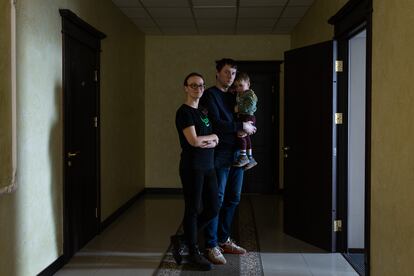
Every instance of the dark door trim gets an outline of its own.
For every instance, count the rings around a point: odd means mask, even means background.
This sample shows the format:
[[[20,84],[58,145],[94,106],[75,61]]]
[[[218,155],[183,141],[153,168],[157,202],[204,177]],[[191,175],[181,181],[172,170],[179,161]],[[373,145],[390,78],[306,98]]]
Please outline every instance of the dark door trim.
[[[371,81],[372,31],[372,0],[351,0],[333,16],[327,21],[334,26],[334,38],[337,42],[338,52],[338,59],[343,60],[343,72],[337,75],[337,89],[338,93],[337,106],[338,111],[343,113],[343,128],[337,128],[337,179],[338,195],[337,199],[338,203],[338,216],[343,218],[343,232],[338,237],[338,251],[345,253],[348,249],[347,240],[347,204],[348,200],[347,187],[348,180],[347,179],[348,170],[347,166],[348,140],[348,132],[346,127],[348,120],[348,55],[349,51],[348,40],[365,28],[366,30],[366,108],[366,118],[365,125],[366,129],[365,144],[365,231],[364,235],[365,243],[365,275],[370,275],[370,240],[371,202],[370,198],[371,184],[371,97]]]
[[[272,106],[277,107],[271,110],[271,115],[274,119],[274,128],[272,133],[274,144],[270,145],[271,146],[270,151],[273,153],[270,161],[273,167],[274,168],[278,168],[272,171],[272,181],[274,185],[273,189],[270,193],[280,193],[279,186],[279,157],[280,153],[279,149],[281,148],[279,136],[280,132],[280,107],[280,65],[284,62],[280,60],[250,61],[245,61],[237,61],[238,69],[240,71],[247,71],[242,68],[248,68],[257,72],[274,74],[275,79],[274,82],[276,86],[272,92],[272,98],[271,96]]]
[[[69,83],[70,79],[69,74],[70,70],[70,60],[66,57],[65,44],[67,37],[74,38],[96,51],[97,59],[97,72],[100,71],[100,62],[101,40],[107,36],[81,19],[71,11],[66,9],[60,9],[59,12],[62,18],[62,44],[63,50],[62,50],[63,98],[63,102],[64,114],[63,118],[64,124],[63,135],[64,139],[63,143],[64,147],[63,151],[64,155],[63,160],[63,229],[64,240],[63,249],[63,262],[67,263],[74,253],[71,239],[69,235],[69,220],[68,213],[69,209],[68,200],[68,193],[69,189],[68,185],[68,179],[66,153],[68,147],[67,134],[65,123],[67,119],[67,100],[65,97],[65,91],[69,91],[70,88]],[[96,142],[96,181],[97,215],[96,232],[100,232],[100,215],[101,211],[100,192],[100,137],[99,126],[98,128]],[[97,115],[100,119],[100,92],[100,77],[98,72],[97,76],[97,96],[96,101]]]

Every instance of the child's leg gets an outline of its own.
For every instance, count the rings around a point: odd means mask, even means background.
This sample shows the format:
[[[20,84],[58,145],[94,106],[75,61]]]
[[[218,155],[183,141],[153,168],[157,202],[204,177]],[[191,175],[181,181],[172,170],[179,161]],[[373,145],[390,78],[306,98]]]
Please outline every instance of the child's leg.
[[[248,160],[246,149],[247,143],[245,138],[248,137],[248,136],[244,137],[239,137],[237,138],[239,147],[239,154],[237,159],[234,163],[233,166],[240,167],[242,167],[249,163],[249,158]]]
[[[246,143],[246,149],[247,155],[250,159],[252,155],[252,150],[251,139],[249,135],[245,137],[244,136]]]

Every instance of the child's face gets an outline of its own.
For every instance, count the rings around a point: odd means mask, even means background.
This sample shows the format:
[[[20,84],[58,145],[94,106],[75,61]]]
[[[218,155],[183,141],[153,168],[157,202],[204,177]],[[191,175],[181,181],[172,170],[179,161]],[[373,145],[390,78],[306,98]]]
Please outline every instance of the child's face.
[[[244,80],[237,80],[239,81],[235,81],[234,85],[236,89],[237,92],[240,93],[241,93],[249,89],[250,83],[248,81]]]

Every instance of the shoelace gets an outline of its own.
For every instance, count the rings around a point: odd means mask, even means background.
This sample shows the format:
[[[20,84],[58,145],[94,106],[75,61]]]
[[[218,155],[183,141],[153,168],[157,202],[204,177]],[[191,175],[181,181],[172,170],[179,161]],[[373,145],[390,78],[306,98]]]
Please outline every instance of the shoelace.
[[[227,242],[224,244],[227,244],[232,247],[239,249],[241,248],[241,247],[237,245],[234,241],[235,240],[233,240],[229,238]]]
[[[221,248],[217,247],[216,247],[212,249],[212,252],[215,257],[221,256],[223,251]]]

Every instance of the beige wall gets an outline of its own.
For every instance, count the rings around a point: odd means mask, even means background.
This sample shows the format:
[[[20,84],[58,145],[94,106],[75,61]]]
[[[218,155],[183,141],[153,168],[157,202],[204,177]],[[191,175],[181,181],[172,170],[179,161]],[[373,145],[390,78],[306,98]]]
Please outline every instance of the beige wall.
[[[240,60],[282,60],[284,51],[290,49],[290,35],[274,35],[272,36],[147,36],[146,41],[146,96],[145,100],[146,106],[145,114],[146,121],[145,128],[146,150],[145,159],[146,187],[181,187],[178,175],[178,166],[180,150],[177,133],[175,126],[175,113],[178,107],[184,102],[183,79],[190,72],[195,71],[204,75],[208,86],[215,84],[215,60],[225,57],[229,57]]]
[[[308,11],[305,17],[295,29],[292,33],[292,49],[332,39],[333,37],[333,26],[327,23],[328,19],[332,16],[343,6],[349,1],[347,0],[315,0],[314,4]]]
[[[372,133],[371,144],[372,148],[371,159],[371,262],[372,275],[378,276],[383,275],[411,275],[414,270],[413,258],[414,254],[414,220],[411,215],[414,207],[414,142],[414,107],[414,90],[412,82],[412,73],[414,69],[414,30],[410,27],[414,19],[414,2],[407,0],[395,2],[384,0],[374,0],[373,5],[372,72]],[[333,37],[333,29],[326,22],[346,1],[317,0],[303,22],[297,27],[292,35],[292,44],[293,48],[328,40]]]
[[[403,0],[395,2],[384,0],[374,0],[373,9],[372,86],[372,165],[371,173],[372,181],[372,229],[371,233],[372,245],[372,275],[412,275],[414,270],[414,220],[413,216],[414,202],[414,129],[414,88],[413,84],[414,58],[414,30],[412,26],[414,19],[414,2],[410,0]]]
[[[10,13],[11,9],[10,5],[10,1],[4,0],[0,0],[0,80],[0,153],[0,189],[10,185],[11,183],[12,170],[11,141],[11,64],[11,42],[10,38],[11,32],[10,33],[11,26]]]
[[[63,120],[62,115],[62,42],[60,8],[69,8],[86,21],[108,36],[103,42],[101,57],[101,155],[102,219],[104,219],[144,187],[144,137],[142,133],[144,122],[144,38],[130,21],[126,19],[110,0],[19,0],[17,6],[17,109],[18,189],[15,193],[0,197],[0,275],[35,275],[56,260],[62,253],[62,181],[63,175],[62,160],[63,156],[62,147]],[[5,82],[1,78],[0,87],[5,87]],[[0,8],[3,12],[4,0],[1,0]],[[0,31],[4,32],[2,23]],[[1,77],[4,71],[0,69]]]

